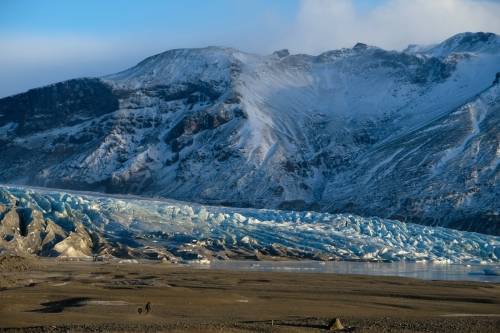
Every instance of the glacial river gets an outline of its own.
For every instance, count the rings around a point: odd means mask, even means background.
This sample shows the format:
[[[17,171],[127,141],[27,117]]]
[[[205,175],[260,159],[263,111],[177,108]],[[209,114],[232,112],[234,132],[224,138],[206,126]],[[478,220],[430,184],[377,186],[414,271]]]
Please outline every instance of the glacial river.
[[[489,282],[500,283],[500,265],[481,265],[441,264],[406,262],[383,263],[365,262],[334,261],[330,262],[310,261],[284,261],[280,262],[272,261],[230,261],[214,261],[208,264],[191,264],[190,266],[202,269],[218,269],[273,272],[327,273],[344,274],[374,275],[377,276],[393,276],[413,278],[428,280],[469,281]]]

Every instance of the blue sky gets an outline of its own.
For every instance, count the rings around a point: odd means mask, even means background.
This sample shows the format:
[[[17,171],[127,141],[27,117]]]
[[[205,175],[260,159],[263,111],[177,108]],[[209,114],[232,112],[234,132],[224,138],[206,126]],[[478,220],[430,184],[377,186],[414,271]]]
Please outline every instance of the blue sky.
[[[500,2],[491,0],[263,0],[23,0],[0,0],[0,97],[20,92],[34,87],[75,77],[103,75],[127,68],[147,56],[172,48],[217,45],[229,46],[252,52],[265,54],[281,48],[288,48],[292,51],[316,54],[329,49],[351,46],[360,41],[390,49],[400,49],[410,43],[430,43],[437,42],[457,32],[485,30],[500,33]]]
[[[0,18],[0,28],[8,32],[50,33],[119,34],[156,33],[160,30],[167,30],[180,33],[196,33],[203,28],[219,29],[223,26],[228,25],[240,24],[252,18],[259,18],[263,12],[270,11],[281,12],[284,17],[293,15],[297,8],[299,2],[292,0],[268,1],[264,0],[241,1],[227,0],[184,0],[180,1],[156,0],[141,1],[123,0],[108,1],[96,0],[75,1],[61,0],[2,0]]]
[[[131,0],[69,0],[1,0],[0,27],[3,31],[17,33],[21,32],[34,33],[77,33],[100,34],[104,32],[108,34],[150,32],[155,33],[159,30],[169,29],[183,33],[198,33],[199,29],[209,27],[213,29],[248,23],[254,25],[253,19],[259,20],[267,14],[278,15],[285,21],[293,21],[300,6],[300,0],[174,0],[149,0],[145,1]],[[354,0],[355,6],[361,10],[369,10],[385,0]]]

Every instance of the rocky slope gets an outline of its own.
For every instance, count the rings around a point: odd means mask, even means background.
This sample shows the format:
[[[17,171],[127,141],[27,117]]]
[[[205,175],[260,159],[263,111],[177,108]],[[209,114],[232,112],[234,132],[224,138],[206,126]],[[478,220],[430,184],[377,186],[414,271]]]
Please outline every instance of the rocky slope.
[[[498,84],[493,84],[500,69],[500,36],[484,33],[466,33],[457,35],[438,45],[423,47],[412,46],[403,52],[388,51],[358,43],[353,48],[326,52],[317,56],[291,55],[285,49],[266,56],[249,54],[232,49],[213,47],[198,49],[172,50],[149,58],[124,72],[97,79],[77,79],[33,90],[0,100],[0,182],[166,197],[197,202],[240,206],[356,213],[484,232],[500,235],[498,163],[500,153]]]

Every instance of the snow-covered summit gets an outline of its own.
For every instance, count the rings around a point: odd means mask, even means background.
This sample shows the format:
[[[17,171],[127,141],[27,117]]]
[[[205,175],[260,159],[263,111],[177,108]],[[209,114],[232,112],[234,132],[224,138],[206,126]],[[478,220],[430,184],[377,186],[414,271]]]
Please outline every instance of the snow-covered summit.
[[[460,33],[453,36],[439,44],[426,46],[411,45],[404,51],[408,53],[416,53],[425,54],[436,57],[446,57],[453,53],[498,53],[500,50],[500,36],[493,33],[477,32],[463,32],[465,33]]]
[[[129,69],[119,73],[107,76],[104,79],[116,82],[120,86],[124,88],[131,88],[146,87],[158,85],[167,85],[181,82],[208,81],[216,83],[227,83],[230,79],[232,65],[238,62],[238,55],[244,54],[231,48],[215,47],[205,47],[207,48],[189,49],[176,49],[167,51],[147,58],[135,66]]]

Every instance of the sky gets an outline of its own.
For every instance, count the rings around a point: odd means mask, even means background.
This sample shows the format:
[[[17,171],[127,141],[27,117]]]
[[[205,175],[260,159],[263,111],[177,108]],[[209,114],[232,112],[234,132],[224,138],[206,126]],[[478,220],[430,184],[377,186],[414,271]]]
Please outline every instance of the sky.
[[[430,44],[439,42],[457,33],[467,31],[486,31],[500,34],[500,0],[143,0],[0,0],[0,98],[36,87],[77,77],[106,75],[128,68],[146,57],[172,48],[199,47],[214,45],[234,47],[248,52],[267,54],[279,49],[288,48],[293,53],[318,54],[327,50],[353,46],[357,41],[389,49],[401,50],[409,44]]]

